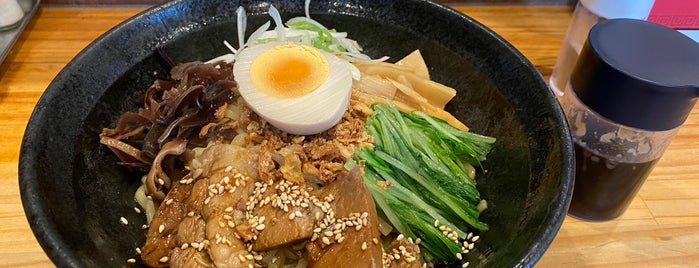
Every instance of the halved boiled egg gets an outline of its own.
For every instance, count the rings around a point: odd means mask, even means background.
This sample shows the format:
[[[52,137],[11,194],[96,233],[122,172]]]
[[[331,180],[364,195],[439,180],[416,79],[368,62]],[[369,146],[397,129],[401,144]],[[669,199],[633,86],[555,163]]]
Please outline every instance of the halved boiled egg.
[[[288,133],[298,135],[307,135],[316,134],[328,129],[338,123],[347,109],[351,92],[352,75],[346,63],[334,55],[312,47],[288,42],[275,42],[246,48],[238,53],[233,70],[240,94],[245,100],[252,110],[272,125]]]

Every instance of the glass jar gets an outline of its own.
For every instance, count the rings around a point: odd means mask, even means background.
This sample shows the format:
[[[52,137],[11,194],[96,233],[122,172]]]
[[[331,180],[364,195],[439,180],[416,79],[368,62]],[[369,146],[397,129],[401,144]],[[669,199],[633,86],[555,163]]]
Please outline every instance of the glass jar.
[[[648,21],[629,19],[611,19],[599,23],[592,27],[567,85],[566,92],[560,100],[568,121],[575,146],[576,168],[574,190],[569,210],[570,215],[584,220],[597,221],[611,220],[623,214],[647,178],[695,104],[699,94],[699,44],[675,30]]]
[[[561,98],[561,103],[567,116],[575,146],[576,178],[569,214],[577,218],[593,221],[603,221],[616,218],[623,214],[664,152],[679,128],[662,131],[653,131],[635,128],[610,121],[583,104],[568,86],[566,94]]]
[[[622,18],[645,19],[648,15],[655,0],[580,0],[576,6],[564,40],[549,80],[550,87],[557,96],[562,96],[582,47],[592,26],[607,19]]]

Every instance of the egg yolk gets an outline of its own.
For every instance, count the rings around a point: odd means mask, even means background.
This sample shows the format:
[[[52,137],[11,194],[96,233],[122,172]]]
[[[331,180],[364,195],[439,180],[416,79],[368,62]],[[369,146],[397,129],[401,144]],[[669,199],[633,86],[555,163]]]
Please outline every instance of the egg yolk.
[[[270,96],[281,98],[294,98],[303,96],[308,94],[316,89],[327,79],[329,71],[328,63],[324,56],[314,48],[308,46],[293,44],[287,44],[274,47],[260,54],[252,63],[250,69],[250,76],[253,84],[261,91]]]

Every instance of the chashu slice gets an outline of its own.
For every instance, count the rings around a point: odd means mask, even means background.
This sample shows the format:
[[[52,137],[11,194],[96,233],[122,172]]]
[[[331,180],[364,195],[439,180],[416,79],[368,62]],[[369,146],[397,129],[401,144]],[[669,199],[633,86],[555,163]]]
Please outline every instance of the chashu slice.
[[[345,227],[339,240],[329,239],[324,234],[327,230],[320,231],[321,236],[312,242],[307,244],[309,267],[326,268],[359,267],[382,267],[382,249],[380,243],[373,243],[380,240],[377,211],[371,195],[363,180],[363,166],[357,166],[348,173],[340,175],[334,182],[320,190],[318,197],[323,200],[330,199],[330,205],[338,221],[335,225],[344,219],[358,218],[356,222],[361,222],[361,228],[355,224]]]

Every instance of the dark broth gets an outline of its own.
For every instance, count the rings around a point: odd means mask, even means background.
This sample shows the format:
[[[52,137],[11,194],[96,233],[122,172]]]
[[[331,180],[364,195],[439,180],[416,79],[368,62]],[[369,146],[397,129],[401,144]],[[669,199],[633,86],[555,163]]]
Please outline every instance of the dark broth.
[[[620,163],[598,155],[575,143],[576,174],[572,201],[568,213],[574,217],[592,221],[604,221],[616,218],[623,214],[659,159],[640,163]]]

